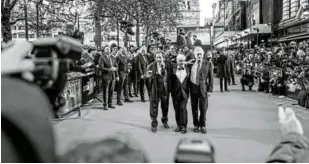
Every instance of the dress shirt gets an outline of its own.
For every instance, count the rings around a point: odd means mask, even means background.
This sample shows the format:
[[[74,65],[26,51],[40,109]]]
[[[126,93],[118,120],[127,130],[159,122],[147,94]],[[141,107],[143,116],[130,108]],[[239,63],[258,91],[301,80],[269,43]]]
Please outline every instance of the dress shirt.
[[[196,79],[197,77],[197,72],[200,71],[196,69],[198,69],[198,61],[196,61],[194,65],[192,67],[191,71],[191,75],[190,79],[192,83],[198,85],[198,83]],[[201,60],[199,64],[200,64],[200,68],[202,64]]]
[[[157,74],[163,75],[162,74],[161,70],[162,72],[161,68],[162,70],[162,65],[163,65],[164,70],[165,69],[165,65],[163,64],[162,64],[157,63]]]
[[[182,68],[178,66],[176,71],[176,75],[180,81],[182,84],[187,75],[186,69],[184,68]]]

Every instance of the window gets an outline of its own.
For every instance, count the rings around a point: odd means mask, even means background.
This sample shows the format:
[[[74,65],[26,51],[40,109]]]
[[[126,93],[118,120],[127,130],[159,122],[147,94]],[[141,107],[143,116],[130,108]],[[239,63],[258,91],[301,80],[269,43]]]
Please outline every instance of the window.
[[[31,34],[30,33],[29,38],[35,38],[35,34]]]
[[[292,11],[291,2],[293,1],[289,0],[289,19],[291,17]]]
[[[19,26],[19,30],[25,30],[25,26]]]
[[[187,1],[188,10],[191,10],[190,1]]]
[[[16,30],[16,26],[11,26],[12,31],[13,30]]]
[[[12,38],[17,38],[17,34],[15,33],[13,33],[12,36]]]
[[[25,38],[25,34],[23,33],[21,33],[17,36],[19,36],[19,38]]]

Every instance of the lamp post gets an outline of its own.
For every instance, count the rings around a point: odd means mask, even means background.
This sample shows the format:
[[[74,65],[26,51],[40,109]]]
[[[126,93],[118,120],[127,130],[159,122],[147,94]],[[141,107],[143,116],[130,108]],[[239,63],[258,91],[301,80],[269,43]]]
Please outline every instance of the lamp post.
[[[27,0],[24,0],[24,9],[25,23],[25,35],[27,41],[29,39],[28,30],[28,22],[27,7]]]
[[[259,28],[254,28],[252,29],[257,31],[257,44],[256,42],[257,46],[258,46],[259,35],[258,37],[259,33]]]
[[[249,43],[249,36],[247,38],[247,43],[248,49],[251,49],[251,47]],[[244,32],[244,33],[249,35],[249,32],[247,31]]]
[[[271,49],[272,51],[273,43],[273,35],[272,30],[273,32],[272,28],[273,30],[272,25],[273,24],[269,23],[264,26],[270,26],[271,28]]]
[[[39,32],[39,4],[42,3],[43,0],[38,0],[34,1],[36,2],[36,24],[37,22],[36,29],[37,37],[38,39],[40,35]]]

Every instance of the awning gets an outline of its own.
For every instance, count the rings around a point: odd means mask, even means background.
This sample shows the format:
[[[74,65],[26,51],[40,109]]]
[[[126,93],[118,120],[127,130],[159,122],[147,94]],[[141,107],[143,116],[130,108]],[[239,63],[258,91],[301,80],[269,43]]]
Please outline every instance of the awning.
[[[309,32],[305,33],[292,35],[286,37],[280,38],[278,42],[284,42],[288,41],[297,40],[308,39],[309,37]]]

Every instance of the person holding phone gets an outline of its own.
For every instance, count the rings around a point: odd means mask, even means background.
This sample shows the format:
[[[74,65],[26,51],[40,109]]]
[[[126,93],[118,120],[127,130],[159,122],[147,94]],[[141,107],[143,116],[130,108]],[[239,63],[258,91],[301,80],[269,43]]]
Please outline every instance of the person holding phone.
[[[168,96],[169,98],[170,74],[170,68],[169,63],[164,60],[164,53],[163,51],[159,51],[155,53],[156,59],[156,61],[150,64],[147,69],[146,77],[150,82],[150,86],[151,90],[150,95],[150,107],[151,127],[151,131],[156,134],[158,123],[157,119],[159,103],[161,101],[162,118],[161,120],[163,124],[164,128],[168,129],[169,128],[168,121],[168,111],[169,101]]]

